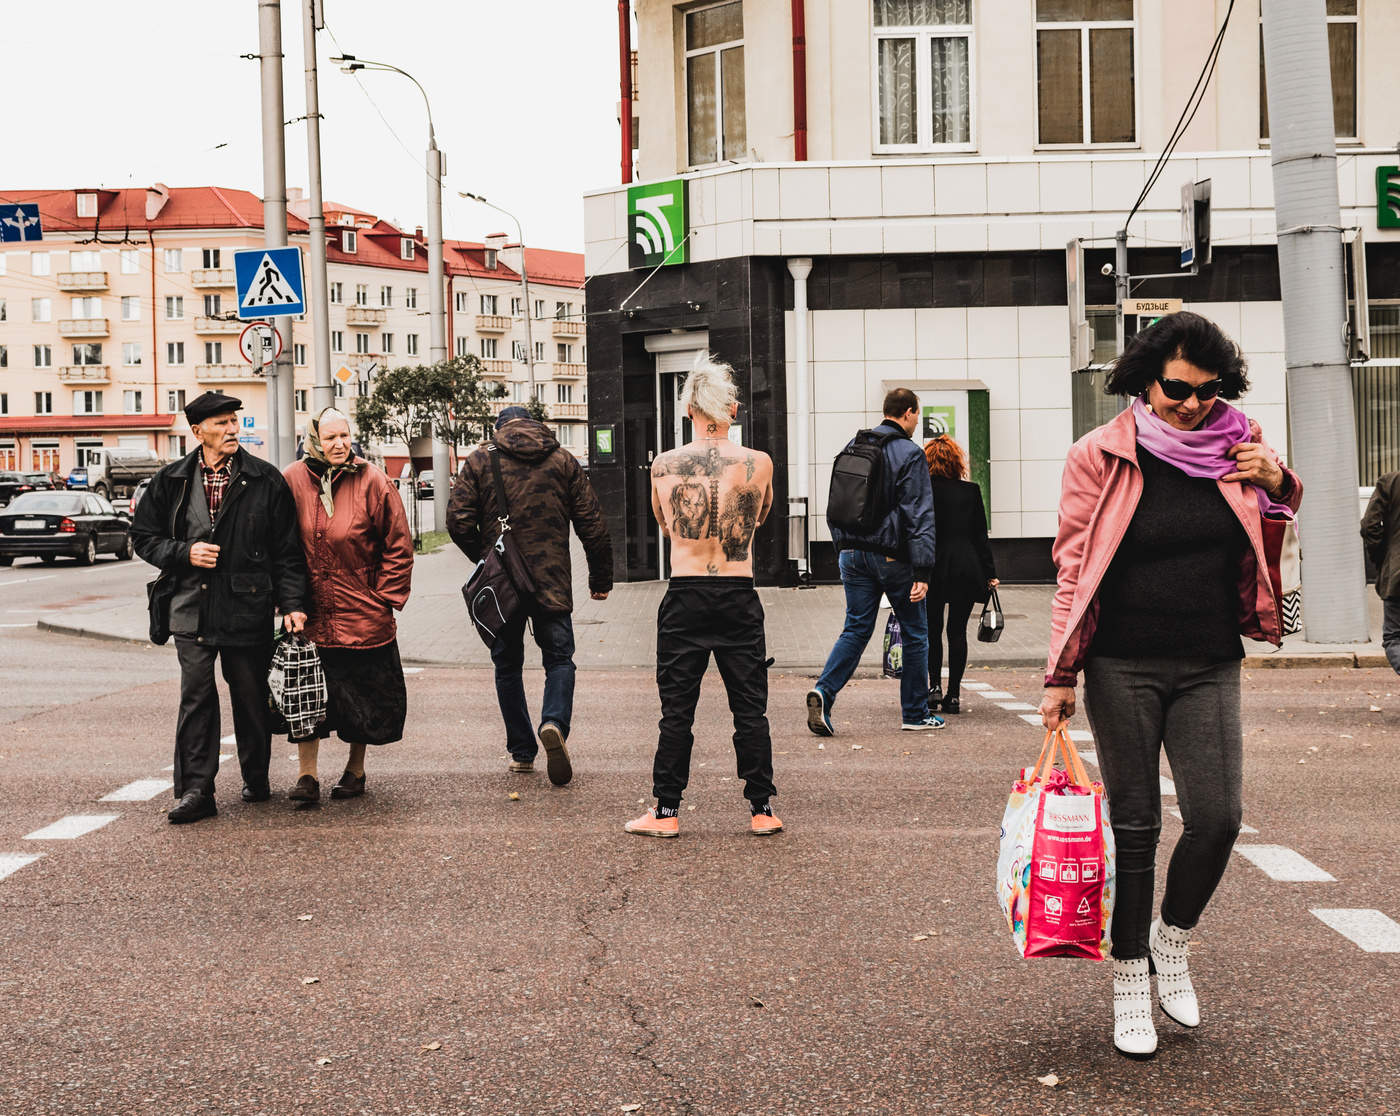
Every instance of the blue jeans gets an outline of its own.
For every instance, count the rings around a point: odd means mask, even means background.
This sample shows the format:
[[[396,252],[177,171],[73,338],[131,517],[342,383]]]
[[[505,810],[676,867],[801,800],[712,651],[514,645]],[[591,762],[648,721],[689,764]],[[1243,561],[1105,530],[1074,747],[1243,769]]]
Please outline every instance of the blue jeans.
[[[536,731],[530,717],[522,676],[526,614],[522,612],[500,635],[491,650],[498,701],[506,728],[507,748],[514,760],[532,761],[538,750]],[[570,730],[576,669],[572,658],[575,648],[570,612],[536,613],[531,617],[535,641],[540,649],[545,676],[541,724],[548,722],[557,725],[567,740]]]
[[[876,627],[882,593],[888,597],[901,626],[903,642],[903,667],[901,679],[901,704],[904,723],[916,723],[928,717],[928,621],[924,603],[911,604],[909,596],[913,581],[913,570],[909,563],[862,551],[844,550],[839,554],[839,566],[846,597],[846,616],[844,625],[815,686],[825,697],[829,711],[838,693],[852,677]]]

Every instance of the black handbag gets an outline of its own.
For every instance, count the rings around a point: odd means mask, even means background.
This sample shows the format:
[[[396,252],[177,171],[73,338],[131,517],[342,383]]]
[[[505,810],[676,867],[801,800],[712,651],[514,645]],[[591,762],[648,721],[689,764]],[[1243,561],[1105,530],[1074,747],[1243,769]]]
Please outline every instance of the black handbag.
[[[149,621],[148,636],[152,644],[163,645],[170,640],[169,617],[172,600],[177,586],[175,576],[169,573],[163,573],[154,580],[147,583]]]
[[[523,559],[510,537],[509,509],[495,444],[486,447],[491,466],[498,514],[499,534],[497,540],[487,551],[462,589],[469,614],[478,634],[489,649],[493,647],[502,631],[524,610],[528,608],[535,591],[533,580]]]
[[[1005,626],[1005,619],[995,586],[990,591],[980,616],[977,638],[979,642],[993,643],[998,641]]]

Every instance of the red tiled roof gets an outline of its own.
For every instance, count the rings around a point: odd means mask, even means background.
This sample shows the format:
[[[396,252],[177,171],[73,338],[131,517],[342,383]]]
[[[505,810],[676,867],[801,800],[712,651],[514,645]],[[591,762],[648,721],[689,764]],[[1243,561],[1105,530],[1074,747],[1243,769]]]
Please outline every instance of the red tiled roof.
[[[554,285],[580,287],[584,282],[584,256],[579,253],[526,247],[525,252],[525,264],[531,281]]]
[[[153,220],[145,220],[147,190],[131,188],[112,190],[65,189],[61,190],[6,190],[0,197],[6,203],[38,203],[44,228],[56,231],[93,231],[111,233],[129,229],[214,228],[262,228],[263,206],[260,198],[246,190],[209,186],[169,188],[166,202]],[[97,194],[98,214],[96,218],[77,216],[77,193]],[[288,213],[289,231],[304,232],[308,225],[301,218]]]
[[[68,434],[120,430],[165,430],[173,425],[175,416],[171,414],[156,415],[68,416],[63,415],[13,416],[0,417],[0,434],[36,434],[41,433]]]

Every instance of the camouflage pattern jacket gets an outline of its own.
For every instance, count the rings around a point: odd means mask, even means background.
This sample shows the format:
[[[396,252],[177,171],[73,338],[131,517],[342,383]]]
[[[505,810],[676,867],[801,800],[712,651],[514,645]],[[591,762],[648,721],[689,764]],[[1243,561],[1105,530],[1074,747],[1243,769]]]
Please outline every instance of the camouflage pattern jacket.
[[[545,612],[573,611],[569,529],[571,522],[584,547],[588,563],[590,592],[609,592],[613,584],[611,538],[595,492],[573,455],[563,448],[545,425],[528,418],[509,421],[494,433],[510,515],[511,536],[535,578],[538,607]],[[496,501],[488,451],[483,445],[466,457],[450,498],[446,525],[453,542],[475,563],[498,536]]]

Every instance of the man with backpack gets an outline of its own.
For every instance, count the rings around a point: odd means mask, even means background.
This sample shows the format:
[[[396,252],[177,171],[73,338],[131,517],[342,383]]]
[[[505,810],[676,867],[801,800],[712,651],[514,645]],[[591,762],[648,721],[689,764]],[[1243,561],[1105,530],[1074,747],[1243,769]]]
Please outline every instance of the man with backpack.
[[[834,461],[827,515],[847,600],[844,626],[813,689],[807,695],[807,721],[810,731],[819,736],[834,735],[830,712],[837,694],[851,678],[875,629],[882,594],[889,598],[901,626],[904,656],[901,683],[902,730],[911,731],[942,729],[945,721],[928,711],[928,627],[924,602],[934,565],[935,524],[931,485],[926,459],[912,438],[920,420],[919,400],[911,390],[901,388],[890,391],[883,402],[883,421],[873,429],[860,431]]]

